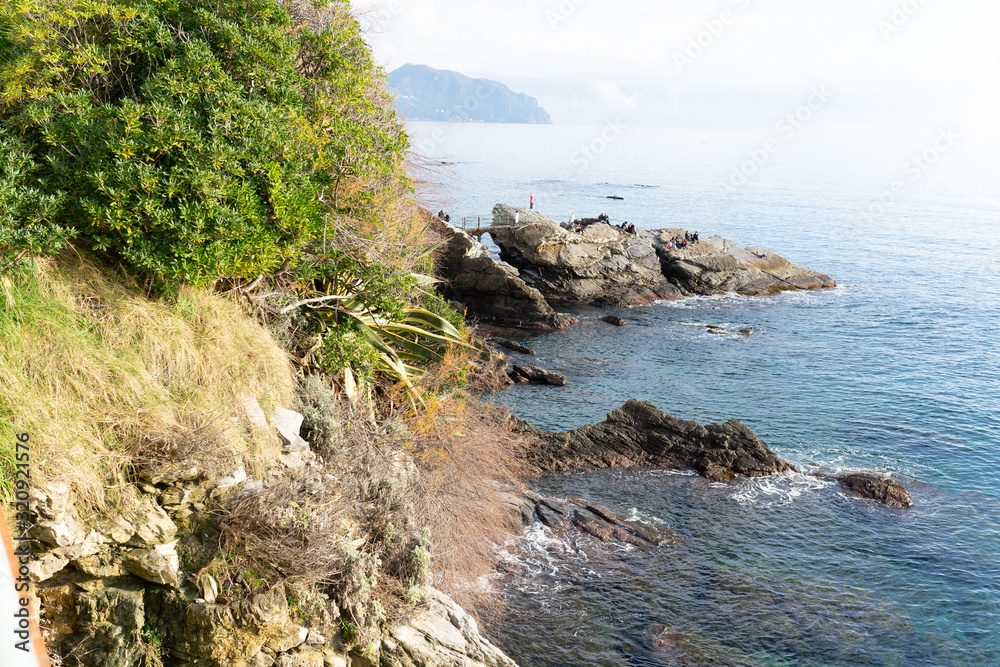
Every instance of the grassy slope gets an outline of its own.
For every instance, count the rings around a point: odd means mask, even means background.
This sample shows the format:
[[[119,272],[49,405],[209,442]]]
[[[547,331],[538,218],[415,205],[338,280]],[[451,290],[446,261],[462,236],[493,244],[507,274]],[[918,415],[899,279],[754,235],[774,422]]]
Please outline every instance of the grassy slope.
[[[265,405],[291,405],[294,381],[288,358],[266,330],[242,313],[236,302],[204,290],[184,289],[173,303],[145,298],[121,273],[102,270],[86,258],[68,254],[42,263],[34,278],[4,282],[0,290],[0,461],[3,497],[10,498],[14,433],[31,434],[33,480],[36,484],[62,480],[74,484],[80,496],[98,506],[117,498],[135,458],[198,456],[198,443],[214,442],[212,455],[221,463],[239,460],[251,469],[273,443],[238,426],[234,419],[245,395],[257,398]]]

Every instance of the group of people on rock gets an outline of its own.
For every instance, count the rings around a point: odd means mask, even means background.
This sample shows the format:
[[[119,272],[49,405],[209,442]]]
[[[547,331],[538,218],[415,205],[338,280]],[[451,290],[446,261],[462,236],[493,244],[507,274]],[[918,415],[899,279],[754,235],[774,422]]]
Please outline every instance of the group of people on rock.
[[[635,225],[626,221],[619,225],[615,226],[621,230],[628,233],[635,234],[636,230]]]
[[[446,213],[443,209],[439,212],[437,217],[445,222],[450,222],[450,214]]]
[[[672,248],[685,249],[691,244],[698,242],[699,238],[699,234],[697,231],[693,233],[687,232],[682,236],[676,236],[666,243],[666,247],[672,249]]]

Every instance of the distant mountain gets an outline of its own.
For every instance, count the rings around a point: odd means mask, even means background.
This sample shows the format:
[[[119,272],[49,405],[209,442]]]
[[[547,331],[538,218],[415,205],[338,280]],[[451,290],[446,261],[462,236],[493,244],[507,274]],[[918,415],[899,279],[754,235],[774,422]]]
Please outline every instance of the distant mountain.
[[[473,122],[551,124],[552,120],[547,112],[540,108],[536,99],[522,93],[515,93],[502,83],[482,78],[474,79],[453,71],[439,70],[423,65],[407,64],[390,73],[388,78],[391,90],[397,99],[396,108],[405,117],[415,120]]]

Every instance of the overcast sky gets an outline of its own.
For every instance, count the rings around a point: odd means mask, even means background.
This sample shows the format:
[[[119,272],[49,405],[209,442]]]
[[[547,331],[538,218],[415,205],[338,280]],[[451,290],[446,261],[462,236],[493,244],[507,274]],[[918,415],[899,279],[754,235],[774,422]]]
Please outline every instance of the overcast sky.
[[[697,124],[735,126],[774,117],[809,100],[813,86],[825,86],[831,97],[824,112],[832,122],[918,123],[955,122],[983,133],[1000,121],[1000,2],[985,0],[513,0],[479,3],[466,0],[355,0],[354,7],[369,10],[369,39],[380,62],[389,70],[410,62],[500,81],[538,98],[557,123],[602,123],[616,114],[635,124],[678,126]]]

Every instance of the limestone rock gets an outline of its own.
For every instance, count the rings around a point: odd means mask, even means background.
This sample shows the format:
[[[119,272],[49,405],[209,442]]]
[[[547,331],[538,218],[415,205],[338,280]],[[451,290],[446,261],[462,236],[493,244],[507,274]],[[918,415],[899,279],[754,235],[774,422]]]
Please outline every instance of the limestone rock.
[[[876,500],[889,507],[899,509],[911,508],[914,504],[905,488],[888,478],[866,473],[854,473],[839,476],[837,480],[841,486],[865,498]]]
[[[424,599],[426,607],[409,622],[391,628],[382,643],[382,653],[380,665],[384,667],[516,667],[514,662],[480,634],[475,620],[444,594],[431,588]]]
[[[274,425],[283,443],[282,451],[286,453],[295,452],[302,454],[309,451],[309,444],[299,435],[304,416],[297,412],[280,407],[275,408]]]
[[[69,486],[63,482],[51,485],[46,491],[35,487],[29,490],[29,508],[30,512],[44,519],[57,520],[66,511],[69,501]]]
[[[147,496],[142,499],[139,507],[132,514],[130,521],[135,529],[135,533],[129,542],[136,546],[165,544],[173,541],[177,531],[177,527],[163,509],[152,499]]]
[[[242,407],[247,421],[252,427],[266,432],[270,427],[266,416],[257,399],[251,396],[247,395],[242,398]]]
[[[445,297],[461,303],[466,309],[468,315],[500,324],[527,328],[558,329],[573,323],[574,319],[555,312],[539,291],[526,284],[515,269],[493,259],[488,248],[464,232],[433,217],[430,220],[431,228],[444,240],[436,268],[443,281],[442,292]]]
[[[101,515],[90,522],[93,526],[105,539],[105,541],[112,541],[121,544],[125,544],[132,538],[135,533],[135,527],[121,515],[114,514],[112,515]]]
[[[81,572],[89,576],[99,578],[110,578],[119,577],[125,575],[127,571],[122,561],[120,556],[116,556],[109,553],[100,553],[77,558],[73,561],[76,568]]]
[[[141,469],[139,474],[141,479],[153,485],[162,485],[180,482],[188,482],[198,479],[204,472],[202,464],[198,461],[191,459],[178,461],[158,462]]]
[[[520,431],[536,440],[536,445],[528,450],[534,464],[543,471],[558,471],[641,465],[662,468],[691,468],[714,481],[733,481],[736,475],[761,476],[797,469],[794,465],[780,458],[743,423],[736,421],[703,426],[695,422],[681,420],[667,415],[649,403],[633,399],[609,414],[605,422],[582,427],[565,433],[543,433],[532,427],[519,426]]]
[[[42,542],[53,547],[66,547],[82,543],[85,539],[87,534],[76,518],[64,511],[58,520],[47,520],[38,522],[32,530],[33,535]]]
[[[179,559],[176,550],[176,542],[165,545],[160,545],[147,549],[134,550],[124,557],[124,565],[129,572],[150,582],[172,586],[177,586],[180,581]]]
[[[523,377],[533,384],[544,384],[556,386],[565,386],[567,383],[567,378],[563,375],[534,366],[530,365],[513,365],[512,376]]]
[[[33,558],[28,563],[29,578],[34,582],[42,582],[49,579],[64,568],[71,560],[51,554],[44,554]]]

